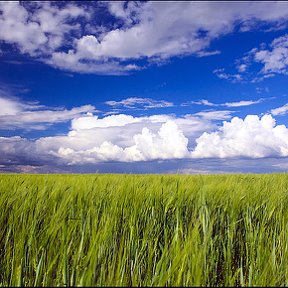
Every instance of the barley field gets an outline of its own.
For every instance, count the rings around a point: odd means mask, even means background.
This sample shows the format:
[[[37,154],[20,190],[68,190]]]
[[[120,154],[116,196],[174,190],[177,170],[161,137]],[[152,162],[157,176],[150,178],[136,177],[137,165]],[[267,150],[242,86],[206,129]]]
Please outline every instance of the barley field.
[[[0,175],[0,286],[267,286],[288,286],[288,174],[271,174],[263,175],[238,175],[196,175],[192,176],[180,175]]]

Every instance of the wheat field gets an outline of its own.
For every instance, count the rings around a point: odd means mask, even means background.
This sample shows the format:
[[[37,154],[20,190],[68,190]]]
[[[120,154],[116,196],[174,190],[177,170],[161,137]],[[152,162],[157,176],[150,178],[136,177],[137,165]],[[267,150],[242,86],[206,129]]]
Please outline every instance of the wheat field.
[[[287,174],[247,175],[115,175],[2,175],[0,181],[0,286],[267,286],[288,286],[288,178]]]

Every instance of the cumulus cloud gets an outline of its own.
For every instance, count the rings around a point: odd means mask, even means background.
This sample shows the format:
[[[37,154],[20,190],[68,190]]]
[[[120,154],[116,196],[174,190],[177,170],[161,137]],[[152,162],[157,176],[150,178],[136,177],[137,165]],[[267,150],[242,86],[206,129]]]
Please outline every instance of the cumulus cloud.
[[[263,67],[261,71],[263,74],[276,73],[283,74],[287,74],[288,70],[288,34],[285,35],[274,39],[270,45],[270,49],[263,49],[259,50],[257,49],[253,51],[254,55],[254,59],[255,61],[263,64]]]
[[[85,113],[94,112],[96,111],[95,107],[91,105],[86,105],[79,107],[75,107],[71,109],[57,108],[51,108],[40,105],[36,102],[24,102],[17,98],[13,97],[2,96],[0,95],[0,129],[5,130],[23,129],[30,130],[36,129],[37,130],[43,130],[47,128],[47,126],[57,123],[66,122]]]
[[[188,147],[188,139],[184,135],[175,122],[169,119],[167,122],[163,124],[157,134],[153,134],[147,127],[143,128],[141,134],[137,134],[133,137],[135,142],[133,146],[126,148],[126,153],[128,153],[128,158],[132,157],[132,161],[136,155],[137,160],[166,159],[184,158],[189,156]],[[138,158],[140,155],[140,159]]]
[[[217,127],[213,121],[196,115],[187,115],[180,117],[169,115],[156,115],[141,117],[121,114],[99,118],[92,113],[73,119],[70,130],[66,135],[45,137],[34,140],[26,139],[18,136],[10,137],[0,137],[0,151],[1,155],[0,164],[6,167],[17,167],[21,169],[30,169],[47,165],[55,166],[93,164],[116,162],[126,163],[180,159],[191,159],[192,163],[195,159],[218,158],[226,159],[233,158],[240,159],[244,158],[288,157],[288,128],[283,125],[278,125],[271,115],[265,115],[261,118],[255,115],[247,115],[244,120],[235,116],[230,122],[224,121],[222,126]]]
[[[143,161],[163,159],[175,159],[189,157],[188,144],[188,140],[183,133],[178,127],[174,121],[169,120],[161,126],[160,130],[156,134],[152,133],[150,129],[144,127],[140,133],[133,136],[134,145],[124,148],[107,141],[105,141],[99,146],[84,150],[75,151],[74,149],[68,148],[60,147],[55,154],[67,160],[69,164],[86,163],[95,163],[105,161],[121,161],[125,162],[138,161]]]
[[[242,157],[256,158],[269,157],[288,157],[288,129],[283,125],[276,125],[276,122],[271,115],[264,115],[261,119],[256,115],[247,115],[244,120],[237,117],[235,117],[229,122],[224,121],[223,126],[218,129],[217,131],[209,133],[205,132],[196,141],[197,145],[192,153],[192,157],[199,158],[219,158]]]
[[[239,31],[249,31],[255,27],[254,23],[268,23],[275,26],[285,28],[288,15],[288,4],[284,2],[271,3],[267,2],[239,2],[235,3],[219,2],[169,2],[165,3],[157,2],[137,2],[133,1],[117,2],[84,2],[78,3],[38,2],[6,2],[0,3],[0,23],[1,27],[0,40],[15,45],[21,53],[25,53],[56,68],[83,73],[112,74],[123,74],[144,68],[150,63],[163,63],[166,59],[176,56],[194,55],[200,57],[219,54],[221,51],[208,51],[211,41],[221,36],[234,31],[236,26],[241,22]],[[219,72],[218,77],[230,79],[234,81],[240,81],[242,76],[238,73],[234,74]],[[113,16],[103,19],[99,19],[99,8]],[[242,65],[238,66],[240,72],[246,71],[246,67]],[[145,60],[141,66],[136,60]],[[259,54],[258,60],[265,59]],[[108,24],[107,18],[111,20]]]
[[[21,52],[30,54],[31,56],[44,55],[53,51],[62,45],[63,45],[65,35],[80,29],[80,24],[71,24],[68,22],[72,19],[76,19],[81,16],[87,18],[90,14],[82,8],[70,3],[61,8],[61,9],[52,3],[48,2],[27,2],[21,3],[14,1],[6,1],[0,3],[0,24],[1,28],[0,35],[0,40],[17,45]]]
[[[184,158],[189,156],[188,149],[188,138],[191,143],[205,131],[210,130],[215,126],[210,121],[191,115],[187,115],[184,117],[177,117],[170,115],[156,115],[141,117],[134,117],[130,115],[119,114],[105,117],[99,119],[98,116],[88,115],[77,118],[72,121],[71,130],[67,135],[41,138],[36,141],[37,148],[43,151],[50,151],[51,155],[57,156],[70,163],[98,163],[102,161],[145,161],[159,159],[167,159]]]

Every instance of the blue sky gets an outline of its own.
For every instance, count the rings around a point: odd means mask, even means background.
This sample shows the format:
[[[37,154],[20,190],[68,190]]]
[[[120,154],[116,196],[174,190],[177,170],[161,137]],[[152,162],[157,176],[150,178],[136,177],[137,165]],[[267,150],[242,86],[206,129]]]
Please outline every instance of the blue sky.
[[[15,2],[2,1],[0,8],[0,171],[22,173],[245,173],[266,173],[287,171],[288,143],[288,103],[287,99],[288,49],[288,2],[140,2],[134,1],[88,2]]]

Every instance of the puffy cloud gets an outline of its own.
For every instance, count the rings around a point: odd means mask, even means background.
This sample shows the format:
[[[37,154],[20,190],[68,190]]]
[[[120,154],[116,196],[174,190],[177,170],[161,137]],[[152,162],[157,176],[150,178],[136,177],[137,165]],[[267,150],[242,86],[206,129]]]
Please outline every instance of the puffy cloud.
[[[233,3],[193,2],[138,2],[84,2],[80,4],[70,3],[61,5],[56,2],[2,2],[0,8],[0,24],[2,28],[0,32],[0,40],[17,45],[22,53],[26,53],[57,68],[83,73],[114,74],[124,74],[128,72],[145,68],[148,63],[161,63],[172,56],[194,55],[200,57],[219,54],[219,51],[208,51],[211,41],[234,30],[239,23],[246,28],[238,31],[248,31],[255,27],[254,23],[268,23],[284,28],[288,15],[288,4],[284,2],[271,3],[267,2],[243,2]],[[218,77],[238,81],[242,80],[240,74],[228,74],[220,71]],[[107,10],[114,17],[108,17],[111,21],[107,23],[107,19],[98,19],[97,9]],[[139,66],[135,61],[140,59],[145,61],[144,65]],[[238,71],[246,71],[245,67],[241,64]],[[75,21],[81,16],[83,21]],[[258,58],[264,58],[259,54]]]
[[[229,3],[196,3],[192,2],[178,3],[169,3],[149,2],[141,5],[141,10],[137,6],[136,11],[140,12],[138,18],[139,24],[124,30],[117,29],[109,32],[97,46],[97,50],[102,52],[101,55],[112,56],[122,58],[133,58],[141,56],[155,56],[168,57],[180,54],[191,53],[202,50],[207,47],[211,39],[232,31],[236,20],[245,20],[253,18],[265,21],[278,21],[287,18],[288,13],[280,10],[286,6],[279,4],[274,5],[261,3],[249,3],[249,9],[247,9],[247,3],[236,3],[236,6]],[[127,9],[123,6],[117,8],[115,16],[119,15],[120,10],[122,19]],[[272,9],[271,14],[265,12],[265,8]],[[203,37],[199,31],[205,32]]]
[[[164,159],[173,159],[189,157],[188,144],[188,139],[184,135],[175,122],[170,120],[163,124],[158,133],[154,135],[148,128],[143,128],[142,133],[134,136],[135,145],[126,149],[128,159],[132,156],[128,155],[133,151],[132,160],[138,153],[142,157],[138,160]]]
[[[64,35],[80,28],[79,24],[77,25],[68,23],[70,20],[78,18],[79,16],[88,17],[89,15],[85,10],[70,3],[61,8],[49,2],[27,2],[21,3],[14,1],[6,1],[0,3],[0,24],[1,28],[0,35],[0,39],[8,43],[16,44],[22,53],[28,53],[32,56],[40,55],[43,56],[43,54],[50,53],[62,45],[64,41]]]
[[[229,122],[224,121],[223,126],[218,129],[217,131],[209,133],[205,132],[196,141],[197,145],[192,153],[192,157],[199,158],[211,158],[248,157],[252,158],[271,157],[288,157],[288,129],[283,125],[276,125],[276,122],[271,115],[265,115],[260,119],[255,115],[247,115],[244,120],[237,117],[235,117]]]
[[[29,13],[23,6],[16,2],[13,1],[9,2],[1,2],[0,5],[0,22],[1,29],[0,34],[0,39],[9,43],[16,43],[20,50],[24,53],[28,53],[33,54],[40,46],[45,44],[48,40],[45,34],[41,29],[40,25],[36,22],[32,22],[28,21],[29,17]]]
[[[273,40],[271,44],[270,43],[271,50],[266,49],[262,50],[258,50],[254,51],[254,58],[256,62],[261,62],[264,66],[262,72],[266,74],[269,73],[278,73],[283,74],[281,73],[287,74],[288,70],[287,71],[288,63],[288,34],[285,35],[280,37]]]
[[[188,138],[191,143],[205,131],[210,130],[215,126],[211,122],[192,115],[187,115],[184,117],[177,117],[169,115],[155,115],[144,117],[134,117],[130,115],[119,114],[105,117],[99,119],[98,116],[88,115],[72,120],[71,131],[66,135],[62,136],[44,137],[37,140],[36,144],[39,150],[48,152],[70,163],[97,163],[103,161],[145,161],[159,159],[169,159],[189,157],[188,148]]]
[[[182,117],[177,117],[170,115],[156,115],[145,117],[135,117],[128,115],[113,115],[101,118],[91,115],[78,117],[71,126],[71,130],[66,135],[58,136],[43,137],[36,140],[29,140],[18,136],[12,137],[0,137],[0,151],[1,155],[0,164],[7,168],[14,167],[18,172],[27,169],[38,171],[45,171],[36,167],[57,167],[62,169],[66,165],[99,165],[103,163],[126,163],[183,159],[191,159],[190,169],[194,161],[205,168],[204,162],[198,162],[204,158],[220,158],[224,159],[235,158],[240,159],[274,157],[288,157],[288,129],[283,125],[277,125],[271,115],[265,115],[261,118],[255,115],[247,115],[245,119],[235,117],[229,122],[224,121],[223,126],[218,127],[210,121],[193,115],[186,115]],[[193,171],[198,170],[192,166]]]
[[[147,127],[144,127],[140,133],[133,136],[134,145],[124,148],[107,141],[105,141],[99,146],[84,150],[75,151],[74,149],[68,148],[60,147],[55,155],[59,156],[67,160],[69,164],[86,163],[95,163],[105,161],[121,161],[125,162],[138,161],[143,161],[163,159],[176,159],[189,157],[188,144],[188,140],[183,133],[178,127],[174,121],[169,120],[161,126],[160,130],[155,134],[150,131]]]

